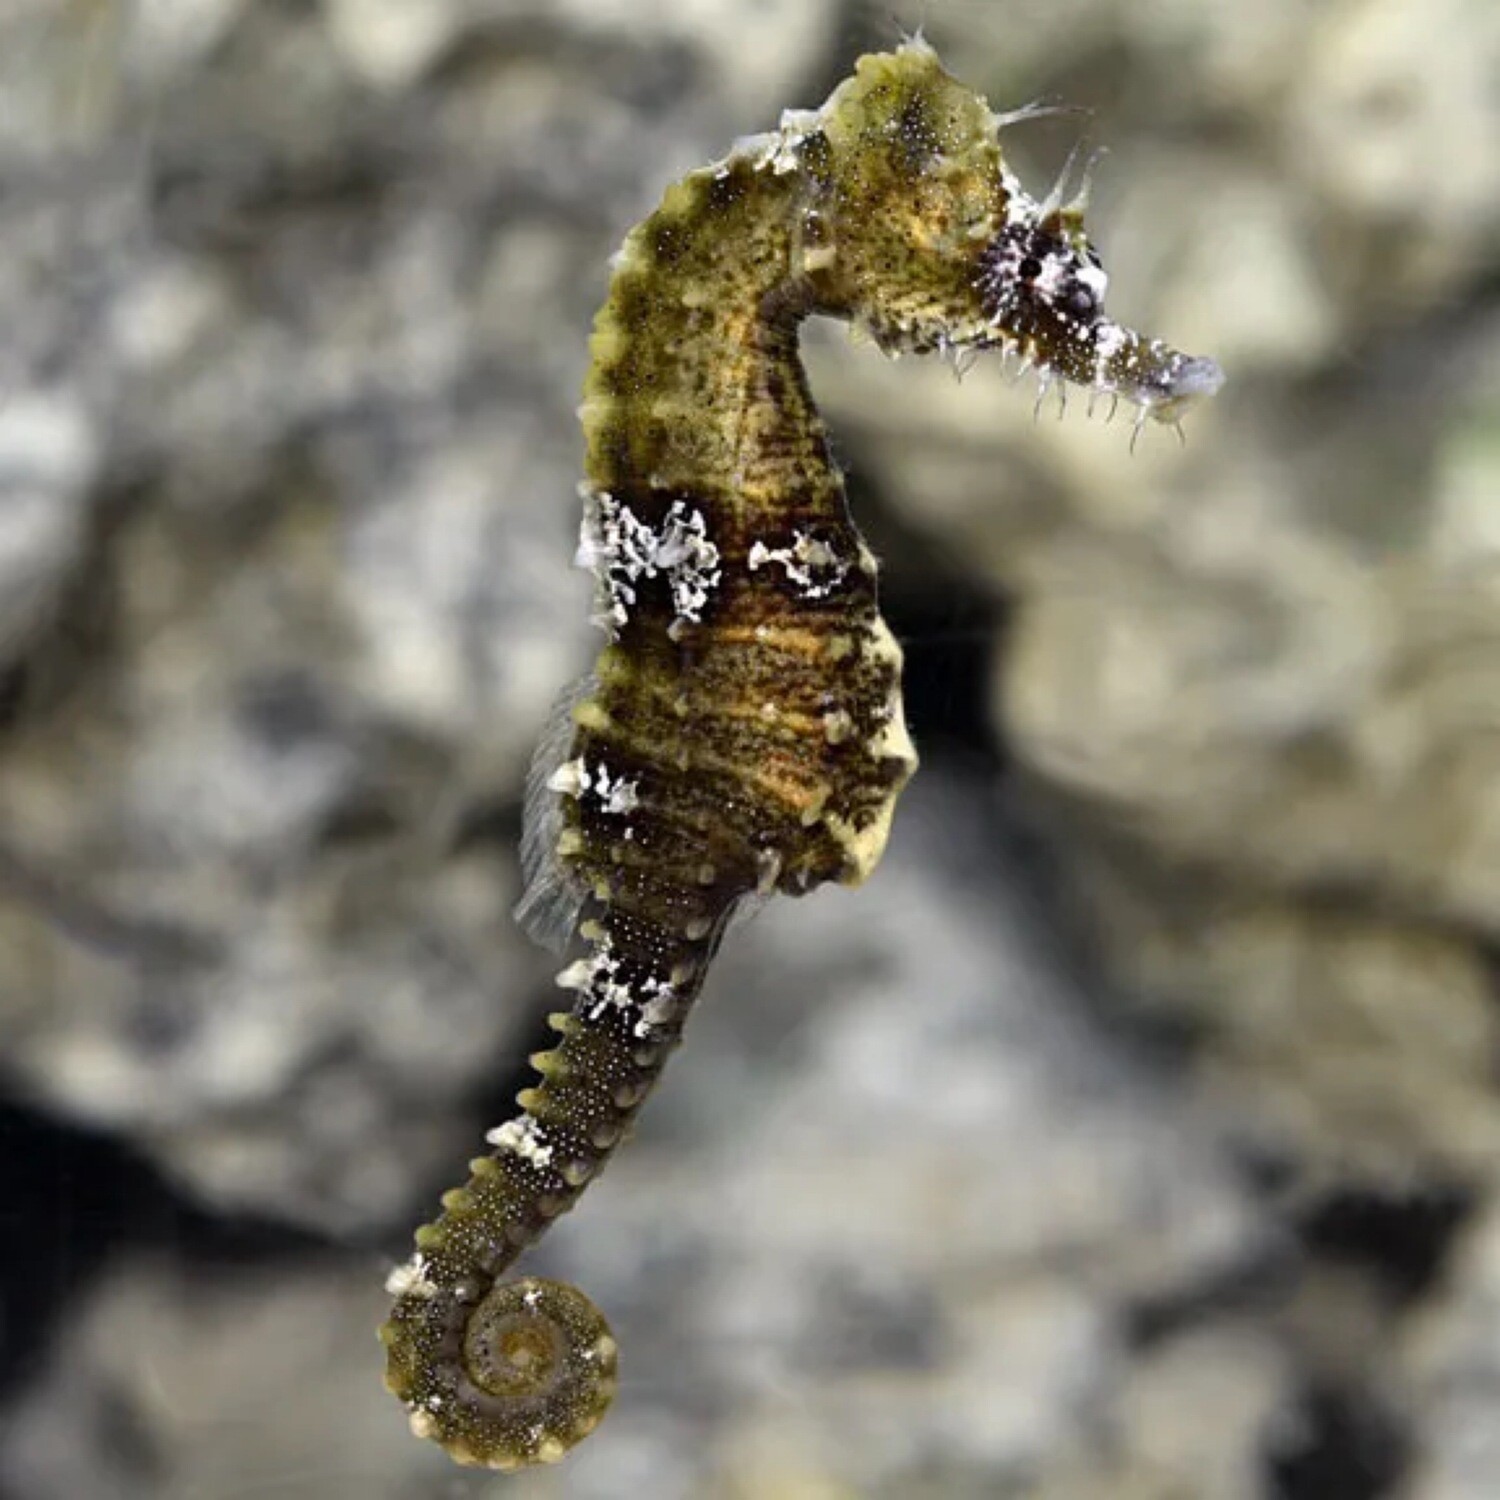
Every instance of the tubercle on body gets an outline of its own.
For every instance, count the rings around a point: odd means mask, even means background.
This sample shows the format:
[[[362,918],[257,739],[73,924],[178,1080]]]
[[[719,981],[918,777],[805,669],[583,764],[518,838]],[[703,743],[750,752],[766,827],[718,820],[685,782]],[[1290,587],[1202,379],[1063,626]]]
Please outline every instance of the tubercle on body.
[[[560,1044],[533,1058],[540,1076],[435,1222],[418,1231],[416,1256],[392,1275],[386,1382],[410,1410],[413,1428],[464,1461],[508,1469],[556,1459],[598,1423],[615,1389],[615,1343],[598,1311],[576,1289],[531,1278],[502,1283],[502,1272],[581,1192],[613,1151],[677,1041],[730,914],[750,895],[862,882],[881,858],[897,797],[917,764],[900,704],[901,651],[878,612],[875,561],[855,529],[797,351],[798,324],[824,313],[866,327],[887,350],[1000,349],[1168,422],[1219,386],[1218,367],[1121,328],[1102,311],[1107,279],[1082,230],[1082,203],[1035,202],[1006,168],[998,138],[1007,120],[943,71],[930,46],[914,40],[892,53],[865,56],[819,111],[786,114],[779,132],[739,142],[727,157],[671,186],[658,209],[626,237],[595,327],[581,413],[587,450],[580,560],[597,578],[596,619],[610,637],[589,680],[565,703],[528,782],[524,926],[551,944],[577,929],[586,953],[558,976],[575,1005],[552,1019]]]

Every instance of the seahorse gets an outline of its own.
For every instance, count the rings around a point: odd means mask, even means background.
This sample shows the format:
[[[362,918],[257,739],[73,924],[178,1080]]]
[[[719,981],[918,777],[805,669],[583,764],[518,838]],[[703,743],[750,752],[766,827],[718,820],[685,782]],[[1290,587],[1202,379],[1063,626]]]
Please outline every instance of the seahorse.
[[[585,953],[558,976],[574,1003],[550,1018],[558,1045],[531,1058],[539,1075],[433,1222],[416,1232],[416,1255],[390,1277],[396,1306],[384,1328],[388,1386],[408,1407],[415,1432],[440,1442],[457,1461],[505,1469],[554,1461],[599,1423],[616,1387],[616,1344],[603,1317],[576,1288],[535,1278],[501,1280],[511,1261],[573,1203],[614,1151],[674,1047],[732,913],[756,893],[802,894],[826,882],[861,883],[882,857],[897,797],[918,763],[902,714],[900,649],[878,611],[875,560],[856,530],[798,354],[798,324],[816,314],[863,326],[886,351],[998,350],[1021,357],[1040,373],[1135,403],[1140,416],[1170,423],[1220,386],[1219,368],[1113,323],[1102,310],[1107,278],[1083,228],[1083,194],[1032,199],[1005,164],[999,137],[1011,120],[945,72],[931,46],[918,39],[864,58],[818,111],[786,111],[776,131],[739,141],[723,159],[680,180],[623,242],[595,328],[580,415],[587,447],[579,562],[596,574],[598,619],[609,639],[535,766],[525,842],[531,884],[517,916],[540,939],[580,936]]]

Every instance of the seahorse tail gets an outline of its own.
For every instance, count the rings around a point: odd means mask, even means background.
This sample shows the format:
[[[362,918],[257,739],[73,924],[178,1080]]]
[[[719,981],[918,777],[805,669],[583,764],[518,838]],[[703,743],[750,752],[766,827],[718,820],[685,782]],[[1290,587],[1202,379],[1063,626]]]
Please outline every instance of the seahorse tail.
[[[380,1335],[388,1350],[387,1387],[408,1405],[413,1433],[439,1443],[456,1462],[504,1470],[555,1462],[598,1425],[612,1401],[616,1386],[616,1344],[604,1317],[588,1296],[569,1284],[532,1277],[492,1282],[476,1299],[464,1283],[444,1291],[413,1290],[402,1293]],[[439,1221],[425,1238],[434,1260],[444,1254],[443,1222]]]
[[[439,1443],[458,1462],[505,1470],[555,1461],[599,1424],[614,1395],[617,1351],[608,1323],[588,1296],[568,1284],[532,1277],[500,1279],[518,1254],[573,1202],[580,1190],[553,1167],[546,1149],[532,1144],[526,1155],[517,1154],[515,1142],[532,1138],[501,1126],[496,1153],[471,1161],[469,1182],[443,1195],[441,1217],[415,1232],[416,1252],[387,1282],[397,1301],[379,1334],[387,1349],[386,1386],[408,1406],[413,1432]],[[572,1017],[558,1016],[554,1024],[572,1025]]]
[[[532,1056],[540,1081],[518,1095],[519,1113],[488,1133],[495,1153],[471,1161],[469,1181],[444,1195],[440,1218],[416,1231],[416,1253],[387,1282],[396,1302],[380,1336],[387,1349],[386,1386],[407,1405],[414,1432],[439,1443],[458,1462],[505,1470],[556,1461],[599,1424],[616,1387],[616,1344],[605,1318],[585,1295],[570,1285],[536,1278],[500,1279],[513,1260],[574,1202],[609,1157],[672,1052],[710,956],[714,937],[691,941],[621,918],[607,928],[586,924],[593,952],[559,976],[559,983],[577,992],[575,1009],[549,1018],[560,1039],[556,1048]]]

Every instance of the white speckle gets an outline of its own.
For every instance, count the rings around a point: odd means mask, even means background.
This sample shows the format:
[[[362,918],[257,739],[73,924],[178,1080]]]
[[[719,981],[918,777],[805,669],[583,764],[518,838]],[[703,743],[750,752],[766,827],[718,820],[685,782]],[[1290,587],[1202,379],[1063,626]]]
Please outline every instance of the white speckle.
[[[1021,226],[1028,227],[1036,223],[1039,211],[1038,203],[1020,186],[1019,181],[1006,168],[1002,173],[1002,181],[1007,191],[1005,218],[1007,226]]]
[[[584,759],[580,757],[561,764],[545,783],[550,791],[575,798],[594,797],[606,813],[622,815],[632,811],[639,805],[639,782],[610,773],[609,767],[601,763],[591,772]]]
[[[1129,344],[1131,335],[1119,325],[1110,321],[1105,321],[1099,327],[1095,336],[1094,353],[1094,383],[1097,388],[1109,389],[1112,383],[1109,377],[1109,366],[1118,354]]]
[[[629,507],[606,491],[583,490],[587,503],[574,564],[592,570],[600,587],[595,621],[614,635],[628,620],[628,607],[636,603],[636,585],[643,579],[666,574],[677,619],[696,623],[721,578],[718,549],[708,537],[704,513],[675,500],[658,528],[641,521]]]
[[[608,972],[602,969],[597,973],[589,991],[592,1002],[587,1014],[589,1020],[596,1021],[609,1009],[625,1011],[635,1008],[636,1000],[629,987],[615,978],[617,967],[616,961],[610,959]]]
[[[1032,290],[1051,304],[1067,284],[1072,268],[1073,257],[1053,254],[1044,257],[1041,263],[1042,269],[1032,282]]]
[[[546,785],[549,790],[566,796],[579,797],[589,786],[587,769],[582,758],[576,758],[559,766],[548,779]]]
[[[791,547],[770,548],[760,541],[753,543],[747,557],[747,567],[753,572],[770,563],[777,563],[783,567],[790,581],[796,584],[807,599],[824,598],[842,583],[848,571],[848,563],[839,557],[827,543],[820,539],[798,531]]]
[[[629,987],[618,980],[619,960],[612,954],[608,935],[598,938],[595,953],[568,966],[555,978],[558,986],[579,992],[578,1011],[592,1021],[597,1020],[610,1008],[623,1011],[635,1008],[637,1002]]]
[[[798,170],[801,165],[800,150],[805,140],[821,128],[821,115],[818,111],[786,109],[781,114],[777,145],[768,162],[773,173],[781,175]]]
[[[1094,298],[1096,306],[1102,306],[1109,284],[1109,277],[1102,267],[1091,263],[1084,263],[1076,271],[1076,280],[1089,290]]]
[[[587,988],[594,974],[594,963],[592,959],[585,958],[575,961],[557,974],[555,984],[562,989],[582,990]]]
[[[1107,322],[1101,325],[1096,341],[1096,349],[1101,358],[1108,360],[1129,342],[1129,334],[1116,323]]]
[[[638,781],[617,776],[611,777],[608,767],[601,764],[594,775],[592,789],[606,814],[624,815],[634,810],[639,802]]]
[[[653,1028],[670,1021],[676,1012],[678,1004],[677,993],[671,983],[653,978],[646,981],[642,988],[646,998],[641,1010],[641,1015],[634,1028],[634,1035],[639,1039],[648,1039]]]
[[[721,178],[729,174],[731,163],[737,160],[747,161],[753,170],[760,171],[768,168],[777,176],[797,171],[801,168],[800,149],[807,138],[822,129],[822,115],[820,111],[787,109],[781,114],[778,130],[743,136],[734,141],[728,156],[715,165],[715,176]]]
[[[552,1147],[544,1143],[539,1123],[527,1113],[504,1122],[487,1133],[485,1140],[498,1149],[511,1152],[539,1168],[544,1168],[550,1163],[553,1153]]]
[[[729,154],[715,165],[715,177],[722,178],[728,175],[731,163],[737,160],[747,160],[754,170],[760,170],[771,161],[781,143],[778,132],[759,132],[738,137],[732,142]]]
[[[852,739],[857,731],[856,723],[848,711],[843,709],[836,709],[825,712],[822,719],[825,737],[828,743],[834,745],[840,744]]]
[[[393,1297],[410,1296],[426,1299],[436,1296],[440,1288],[428,1277],[428,1266],[424,1255],[419,1251],[407,1262],[394,1268],[387,1277],[385,1283],[385,1291]]]
[[[678,990],[667,980],[654,977],[644,978],[637,992],[620,979],[620,962],[613,954],[607,935],[599,937],[596,952],[575,963],[558,976],[559,985],[581,992],[576,1010],[593,1022],[610,1010],[626,1013],[639,1012],[632,1031],[637,1038],[647,1039],[653,1029],[667,1023],[676,1012],[680,999]]]

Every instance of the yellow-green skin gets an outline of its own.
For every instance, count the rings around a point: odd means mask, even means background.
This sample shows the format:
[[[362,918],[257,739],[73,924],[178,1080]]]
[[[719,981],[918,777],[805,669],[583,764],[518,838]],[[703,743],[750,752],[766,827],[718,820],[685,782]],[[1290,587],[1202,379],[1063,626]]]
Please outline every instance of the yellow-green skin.
[[[882,854],[897,796],[917,764],[900,706],[901,653],[877,611],[875,562],[855,530],[797,352],[798,324],[817,313],[864,325],[886,349],[1006,348],[1049,373],[1123,396],[1165,421],[1217,386],[1217,370],[1120,328],[1102,316],[1103,275],[1086,244],[1078,208],[1035,204],[1004,167],[997,119],[982,99],[946,74],[923,42],[864,59],[824,105],[670,187],[659,208],[627,237],[595,329],[581,415],[587,443],[583,560],[598,577],[600,618],[610,632],[592,691],[573,711],[572,743],[549,783],[556,834],[551,879],[588,897],[587,955],[559,977],[577,995],[573,1011],[553,1017],[560,1044],[533,1059],[542,1075],[434,1223],[417,1232],[417,1256],[393,1276],[387,1384],[409,1407],[414,1428],[461,1460],[503,1469],[556,1459],[597,1424],[615,1389],[615,1341],[583,1294],[553,1282],[497,1280],[516,1254],[573,1202],[613,1149],[674,1045],[730,913],[748,893],[863,881]]]

